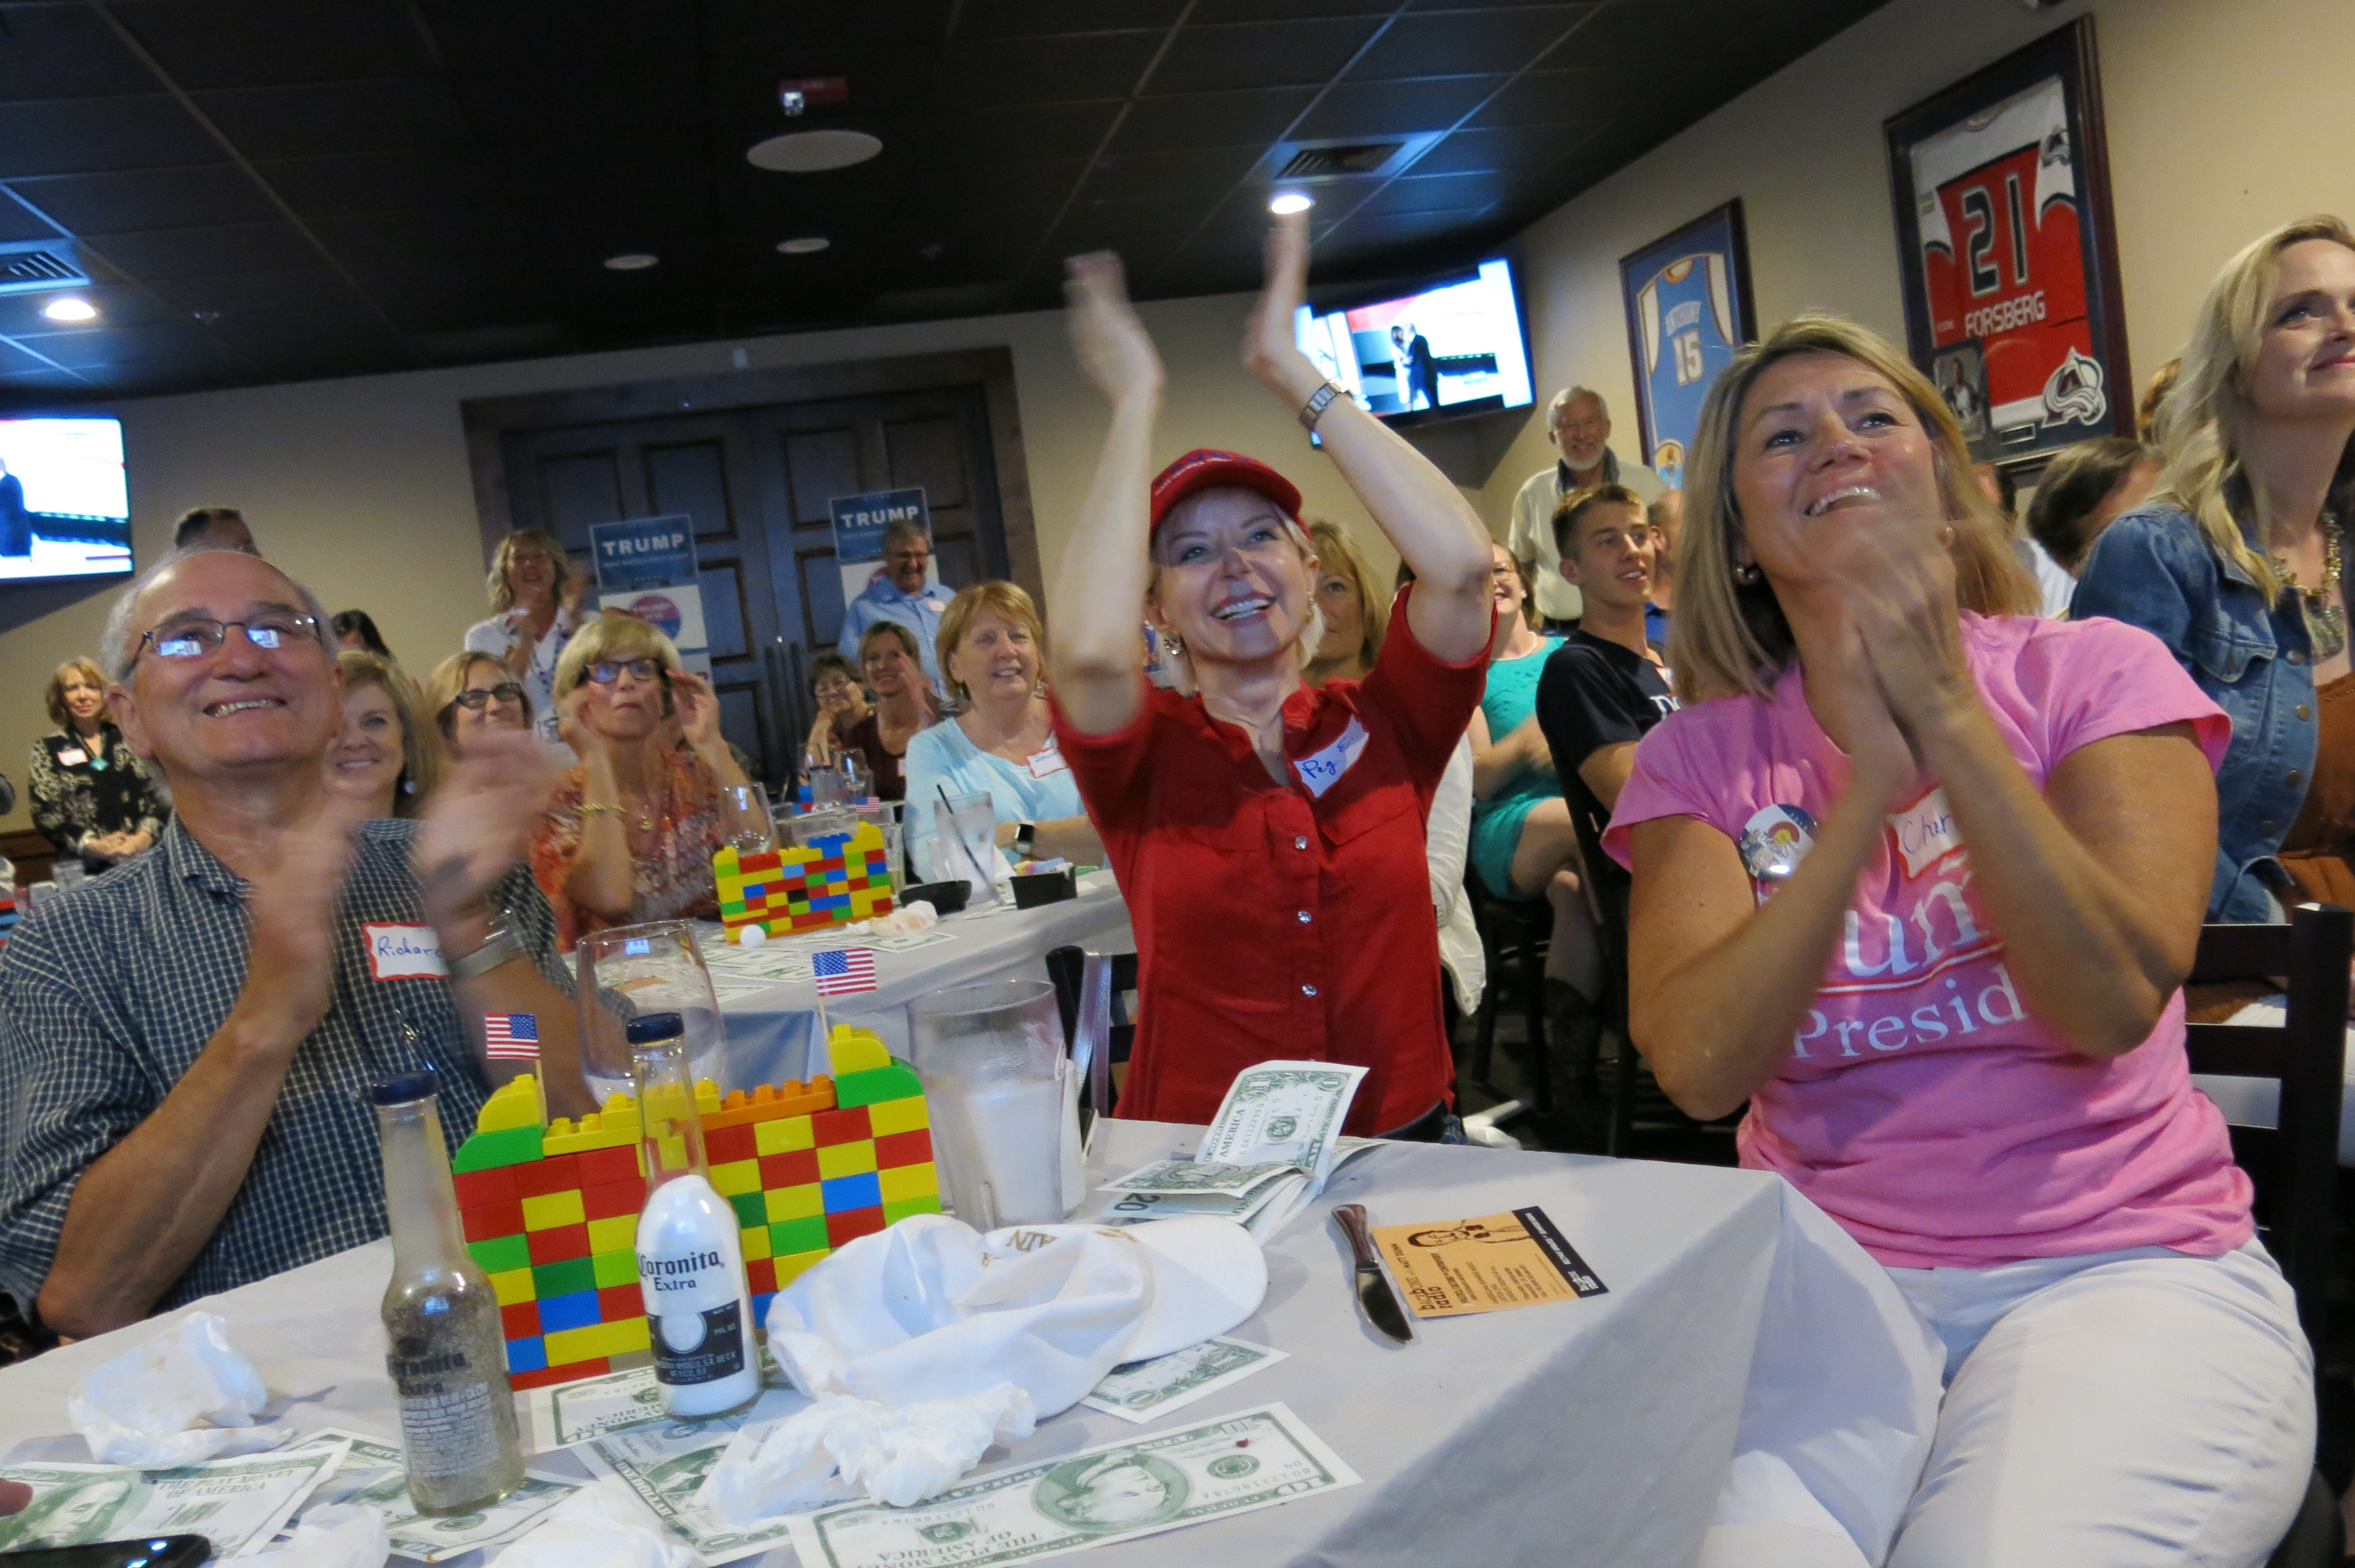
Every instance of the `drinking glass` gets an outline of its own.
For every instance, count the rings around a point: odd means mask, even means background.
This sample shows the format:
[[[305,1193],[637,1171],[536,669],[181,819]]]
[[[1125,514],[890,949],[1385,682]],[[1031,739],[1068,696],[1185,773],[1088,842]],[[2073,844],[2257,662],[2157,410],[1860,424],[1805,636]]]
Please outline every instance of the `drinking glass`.
[[[870,785],[862,760],[858,754],[846,751],[837,755],[835,767],[839,779],[843,801],[847,803],[857,803],[868,799]]]
[[[1060,1223],[1064,1218],[1061,1164],[1066,1101],[1059,1077],[1063,1035],[1052,985],[1040,980],[1011,980],[955,988],[910,1004],[913,1062],[924,1083],[946,1204],[961,1219],[984,1233],[1008,1225]]]
[[[581,1058],[588,1086],[601,1103],[612,1093],[633,1093],[633,1059],[624,1032],[629,1020],[641,1014],[671,1012],[682,1013],[690,1063],[696,1078],[710,1078],[725,1091],[729,1084],[724,1022],[708,969],[690,922],[668,920],[602,930],[581,937],[575,949],[578,960],[576,992]]]
[[[964,880],[972,886],[967,908],[986,906],[997,900],[996,872],[1003,860],[996,846],[996,819],[994,802],[986,791],[947,794],[944,802],[937,797],[930,805],[936,833],[928,845],[932,879],[949,881]]]
[[[723,805],[764,822],[769,821],[769,807],[764,789],[758,784],[723,786]],[[728,839],[728,843],[744,856],[764,853],[773,845],[773,836],[749,826],[733,833]]]

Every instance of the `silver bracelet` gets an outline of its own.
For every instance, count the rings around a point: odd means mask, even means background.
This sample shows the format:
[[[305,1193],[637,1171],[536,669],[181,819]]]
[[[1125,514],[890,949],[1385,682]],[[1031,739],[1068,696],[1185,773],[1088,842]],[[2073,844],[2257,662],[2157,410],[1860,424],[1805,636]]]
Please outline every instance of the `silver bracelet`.
[[[1313,435],[1318,421],[1326,410],[1336,398],[1347,396],[1347,390],[1335,382],[1327,380],[1311,395],[1297,415],[1298,422]]]
[[[478,978],[508,962],[526,956],[523,948],[502,916],[494,919],[490,931],[483,944],[469,953],[446,959],[453,978],[469,980]]]

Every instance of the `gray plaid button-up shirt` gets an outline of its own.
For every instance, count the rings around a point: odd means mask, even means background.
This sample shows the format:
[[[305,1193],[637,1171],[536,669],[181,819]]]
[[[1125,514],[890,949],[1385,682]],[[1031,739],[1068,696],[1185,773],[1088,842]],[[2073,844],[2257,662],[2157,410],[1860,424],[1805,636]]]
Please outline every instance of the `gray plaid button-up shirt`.
[[[249,949],[244,883],[175,821],[151,853],[45,904],[0,954],[0,1286],[29,1304],[49,1271],[69,1203],[82,1171],[152,1114],[226,1019],[245,981]],[[296,1050],[244,1181],[209,1240],[159,1303],[159,1310],[283,1271],[386,1234],[377,1127],[365,1090],[373,1081],[426,1065],[438,1073],[442,1130],[453,1150],[470,1133],[488,1086],[447,978],[374,980],[367,954],[365,925],[424,926],[422,896],[410,865],[413,821],[375,821],[362,825],[338,909],[332,1001],[322,1022]],[[567,994],[571,980],[554,953],[554,919],[527,869],[518,866],[491,894],[526,950]]]

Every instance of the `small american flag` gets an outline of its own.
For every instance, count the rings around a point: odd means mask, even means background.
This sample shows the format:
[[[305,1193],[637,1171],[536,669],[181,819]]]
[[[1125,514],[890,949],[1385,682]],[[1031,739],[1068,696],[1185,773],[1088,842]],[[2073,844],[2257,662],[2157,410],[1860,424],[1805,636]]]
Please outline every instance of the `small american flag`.
[[[487,1057],[493,1059],[537,1060],[540,1054],[536,1015],[529,1013],[486,1014],[485,1018],[485,1034]]]
[[[878,987],[875,952],[869,947],[818,951],[811,959],[817,991],[822,996],[839,996],[875,991]]]

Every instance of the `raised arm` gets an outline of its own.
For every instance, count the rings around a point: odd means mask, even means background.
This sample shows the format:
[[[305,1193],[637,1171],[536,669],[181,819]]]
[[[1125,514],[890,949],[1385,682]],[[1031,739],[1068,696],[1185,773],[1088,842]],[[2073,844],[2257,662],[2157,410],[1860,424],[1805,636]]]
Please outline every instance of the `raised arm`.
[[[1316,431],[1347,482],[1418,579],[1406,615],[1416,641],[1433,656],[1450,664],[1470,660],[1488,640],[1492,624],[1489,535],[1457,487],[1402,439],[1348,397],[1336,397],[1319,418]],[[1297,345],[1294,325],[1295,309],[1304,302],[1307,263],[1306,215],[1292,214],[1278,217],[1267,243],[1267,281],[1246,330],[1245,364],[1290,412],[1297,412],[1326,381],[1321,370]]]
[[[1081,366],[1112,406],[1111,424],[1075,528],[1065,546],[1049,607],[1053,627],[1048,663],[1057,700],[1067,718],[1082,734],[1116,734],[1135,719],[1144,697],[1141,642],[1145,596],[1150,580],[1149,533],[1152,439],[1164,386],[1164,372],[1155,347],[1127,298],[1120,260],[1108,251],[1071,259],[1065,290],[1074,350]]]

